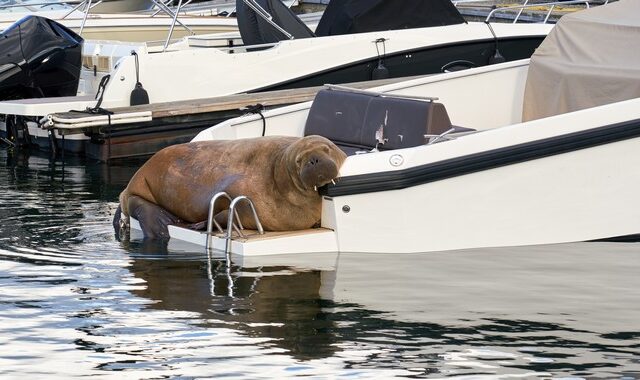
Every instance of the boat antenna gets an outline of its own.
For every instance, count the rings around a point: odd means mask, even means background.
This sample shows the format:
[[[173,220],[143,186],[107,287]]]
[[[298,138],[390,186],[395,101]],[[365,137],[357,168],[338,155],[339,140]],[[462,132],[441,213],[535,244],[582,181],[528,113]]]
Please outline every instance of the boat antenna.
[[[504,57],[500,52],[498,46],[498,39],[489,21],[485,19],[485,22],[489,29],[494,39],[494,54],[489,57],[488,62],[490,64],[502,63],[506,61]]]

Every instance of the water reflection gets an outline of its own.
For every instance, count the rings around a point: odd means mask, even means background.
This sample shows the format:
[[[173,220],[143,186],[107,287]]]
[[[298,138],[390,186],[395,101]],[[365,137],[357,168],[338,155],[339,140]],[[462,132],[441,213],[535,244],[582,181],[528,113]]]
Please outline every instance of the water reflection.
[[[23,155],[0,149],[0,378],[24,377],[207,378],[224,376],[238,378],[337,377],[388,378],[392,377],[525,378],[640,378],[640,257],[638,244],[587,243],[504,249],[490,249],[416,255],[370,255],[348,254],[234,258],[230,268],[223,260],[209,259],[201,249],[173,244],[159,244],[135,240],[116,242],[110,223],[117,196],[141,162],[102,164],[68,157],[63,165],[39,154]]]
[[[403,349],[415,350],[415,355],[423,357],[417,365],[429,367],[429,355],[438,352],[444,361],[435,367],[450,374],[483,373],[542,373],[589,377],[597,375],[608,377],[621,373],[638,378],[640,368],[636,359],[640,353],[640,341],[637,333],[640,329],[639,257],[637,244],[622,245],[599,243],[581,243],[550,246],[476,250],[416,255],[380,255],[375,257],[358,255],[341,255],[333,287],[323,287],[329,291],[320,295],[339,304],[354,303],[361,310],[375,311],[372,316],[357,316],[358,323],[350,327],[350,342],[359,340],[358,333],[376,332],[374,341],[380,341],[380,336],[397,337],[395,341]],[[392,321],[385,331],[383,321]],[[614,336],[630,338],[618,341]]]
[[[51,160],[46,154],[24,151],[10,151],[0,149],[0,157],[6,164],[0,172],[0,188],[2,192],[2,206],[0,210],[0,241],[10,247],[36,249],[44,248],[58,249],[81,243],[103,229],[102,220],[106,217],[110,218],[115,208],[112,203],[140,163],[125,163],[111,166],[74,157],[67,158],[65,162]]]
[[[330,357],[335,351],[336,337],[331,333],[333,323],[323,309],[319,296],[322,273],[318,271],[294,271],[286,267],[273,267],[249,269],[233,268],[228,275],[225,262],[214,260],[210,279],[206,261],[152,260],[138,257],[134,259],[130,268],[135,277],[144,280],[146,288],[133,292],[138,296],[155,301],[147,306],[153,309],[190,311],[199,313],[206,321],[203,326],[231,325],[251,337],[267,338],[295,358],[301,360]]]
[[[624,375],[634,379],[640,375],[640,367],[636,359],[640,353],[640,316],[637,272],[640,267],[636,244],[621,245],[599,243],[439,253],[426,255],[373,255],[341,254],[333,267],[313,256],[307,261],[291,256],[291,266],[267,266],[274,258],[240,258],[244,267],[233,267],[229,275],[223,263],[214,261],[212,275],[208,277],[207,261],[136,258],[131,268],[135,277],[143,279],[148,288],[135,291],[136,295],[156,301],[146,306],[153,309],[194,311],[203,316],[208,326],[218,326],[222,320],[253,337],[265,338],[297,359],[311,361],[341,357],[346,368],[372,371],[385,369],[402,376],[505,375],[544,377],[560,374],[582,377]],[[279,256],[277,260],[286,264],[287,256]]]

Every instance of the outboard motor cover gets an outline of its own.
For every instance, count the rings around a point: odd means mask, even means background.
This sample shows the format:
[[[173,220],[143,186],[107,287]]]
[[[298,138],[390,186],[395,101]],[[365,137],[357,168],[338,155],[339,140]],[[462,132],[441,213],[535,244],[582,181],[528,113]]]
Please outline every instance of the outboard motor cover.
[[[73,96],[77,94],[81,65],[83,38],[66,27],[54,21],[38,16],[26,16],[15,23],[0,34],[0,100],[62,96]]]

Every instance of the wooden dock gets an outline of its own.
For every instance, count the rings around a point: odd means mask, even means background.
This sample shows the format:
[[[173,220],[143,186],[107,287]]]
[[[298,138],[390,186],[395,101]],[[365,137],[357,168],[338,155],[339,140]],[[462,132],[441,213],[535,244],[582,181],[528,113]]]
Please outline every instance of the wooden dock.
[[[150,155],[166,146],[190,141],[197,133],[209,127],[229,119],[249,113],[248,109],[259,104],[265,109],[278,107],[312,100],[323,86],[254,93],[245,93],[219,97],[125,107],[109,109],[110,115],[72,111],[52,114],[47,116],[48,121],[42,124],[42,128],[54,130],[60,135],[84,134],[89,137],[84,146],[85,155],[103,161],[114,159]],[[415,78],[397,78],[342,84],[346,86],[361,89],[374,87]],[[64,149],[59,139],[57,143],[59,149]]]

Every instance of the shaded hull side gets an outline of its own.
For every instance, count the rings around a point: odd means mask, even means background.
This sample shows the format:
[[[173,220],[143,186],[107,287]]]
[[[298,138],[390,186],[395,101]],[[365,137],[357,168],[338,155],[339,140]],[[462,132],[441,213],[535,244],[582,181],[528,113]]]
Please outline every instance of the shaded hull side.
[[[444,45],[402,52],[386,56],[383,60],[384,66],[388,69],[390,78],[442,73],[443,66],[456,61],[469,61],[477,67],[489,64],[489,60],[495,52],[495,42],[491,40],[482,40],[462,44]],[[378,65],[379,60],[376,58],[344,66],[333,68],[304,77],[294,79],[274,85],[256,89],[249,92],[258,92],[325,85],[329,83],[334,84],[373,80],[372,72]],[[545,37],[540,36],[509,38],[501,40],[498,45],[499,51],[506,61],[511,61],[529,58]],[[459,68],[468,68],[463,64]]]

